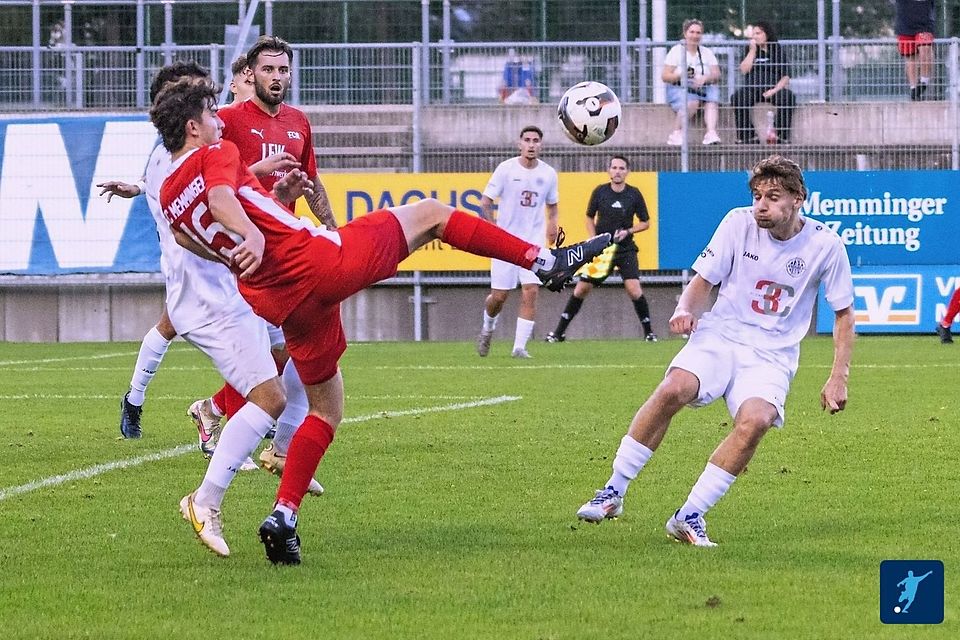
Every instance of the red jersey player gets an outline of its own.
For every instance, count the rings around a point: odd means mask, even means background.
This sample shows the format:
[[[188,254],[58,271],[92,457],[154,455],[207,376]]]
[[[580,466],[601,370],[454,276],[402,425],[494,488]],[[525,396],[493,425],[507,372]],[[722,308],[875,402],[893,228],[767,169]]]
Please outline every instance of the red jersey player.
[[[227,264],[237,274],[240,291],[258,315],[283,327],[288,349],[306,389],[310,411],[292,440],[273,512],[261,523],[260,536],[271,563],[299,564],[300,546],[296,530],[297,511],[318,463],[331,443],[343,413],[343,380],[337,363],[346,346],[338,303],[369,285],[395,274],[400,261],[416,248],[437,239],[474,254],[504,260],[537,272],[548,288],[560,290],[578,268],[601,253],[613,240],[607,233],[578,244],[551,250],[525,242],[492,224],[431,199],[375,212],[356,219],[338,230],[319,229],[295,218],[267,193],[240,160],[236,145],[220,139],[222,124],[217,115],[215,88],[208,81],[185,79],[164,89],[151,109],[151,117],[172,155],[173,169],[162,188],[159,202],[179,244],[196,253]]]
[[[232,142],[238,147],[241,159],[250,166],[275,154],[290,153],[299,163],[299,167],[314,184],[314,196],[307,200],[312,212],[327,227],[336,228],[328,198],[319,177],[313,147],[310,123],[304,113],[284,102],[291,80],[292,49],[288,43],[276,36],[261,36],[245,56],[253,81],[254,94],[249,99],[220,113],[224,125],[223,138]],[[274,183],[285,175],[289,169],[279,169],[259,179],[265,189],[270,192]]]

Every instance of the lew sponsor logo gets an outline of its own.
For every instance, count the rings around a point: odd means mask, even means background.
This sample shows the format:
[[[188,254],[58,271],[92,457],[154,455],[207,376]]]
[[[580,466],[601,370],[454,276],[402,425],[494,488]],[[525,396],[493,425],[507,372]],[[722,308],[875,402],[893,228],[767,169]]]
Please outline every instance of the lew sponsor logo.
[[[896,326],[920,324],[922,277],[918,274],[880,274],[872,275],[853,276],[855,297],[854,307],[856,323],[864,325]]]

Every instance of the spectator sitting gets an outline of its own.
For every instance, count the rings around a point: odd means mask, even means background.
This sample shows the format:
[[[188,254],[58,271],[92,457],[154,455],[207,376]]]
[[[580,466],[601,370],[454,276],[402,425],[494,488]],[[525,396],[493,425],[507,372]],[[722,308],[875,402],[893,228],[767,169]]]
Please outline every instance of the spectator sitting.
[[[500,101],[505,104],[534,104],[538,102],[535,93],[533,68],[531,64],[522,60],[513,47],[508,50],[508,59],[504,67],[502,82],[500,89]]]
[[[777,139],[769,138],[769,142],[789,143],[790,139],[793,113],[796,102],[795,95],[788,87],[790,80],[789,60],[779,45],[775,31],[770,22],[758,21],[750,34],[751,39],[740,65],[740,70],[744,75],[743,86],[735,91],[731,99],[734,109],[738,144],[759,144],[751,119],[751,111],[754,104],[765,101],[769,102],[777,107],[773,128]]]
[[[702,141],[704,145],[715,144],[721,141],[717,131],[718,114],[720,69],[716,56],[709,48],[700,46],[703,34],[703,23],[697,19],[686,19],[682,25],[684,40],[670,49],[664,60],[662,79],[667,85],[667,100],[677,115],[675,129],[668,138],[667,145],[680,146],[683,141],[683,105],[685,100],[687,105],[687,117],[692,118],[703,103],[704,118],[707,131]],[[683,63],[684,48],[686,52],[686,67],[687,87],[685,92],[681,84],[684,71],[679,68]]]

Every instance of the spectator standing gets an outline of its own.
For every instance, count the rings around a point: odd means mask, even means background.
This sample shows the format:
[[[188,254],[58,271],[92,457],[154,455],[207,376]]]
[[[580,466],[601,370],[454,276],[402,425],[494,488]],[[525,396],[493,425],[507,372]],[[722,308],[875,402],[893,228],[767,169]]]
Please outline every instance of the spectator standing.
[[[505,104],[534,104],[538,102],[535,93],[533,68],[531,64],[522,60],[515,48],[509,48],[508,53],[508,59],[504,67],[500,92],[500,100]]]
[[[683,105],[685,100],[687,107],[687,119],[692,118],[702,106],[707,130],[702,141],[704,145],[714,144],[722,142],[717,132],[719,93],[718,83],[721,75],[719,65],[715,55],[708,47],[699,46],[703,36],[703,23],[698,19],[687,19],[682,23],[683,40],[671,48],[664,60],[662,79],[667,85],[667,101],[676,114],[675,128],[668,138],[667,145],[678,146],[683,143]],[[687,77],[686,90],[682,89],[682,79],[685,72]]]
[[[905,62],[905,70],[910,89],[911,101],[924,101],[931,74],[933,55],[932,47],[935,27],[935,9],[934,0],[897,0],[895,28],[898,40],[898,49]]]
[[[767,21],[758,21],[752,30],[750,42],[739,65],[744,78],[743,86],[735,91],[731,100],[735,115],[738,144],[754,144],[759,143],[751,121],[751,110],[753,105],[766,100],[777,107],[775,119],[773,124],[776,135],[775,142],[790,143],[793,113],[796,103],[795,95],[788,87],[790,80],[789,60],[779,43],[774,27]]]

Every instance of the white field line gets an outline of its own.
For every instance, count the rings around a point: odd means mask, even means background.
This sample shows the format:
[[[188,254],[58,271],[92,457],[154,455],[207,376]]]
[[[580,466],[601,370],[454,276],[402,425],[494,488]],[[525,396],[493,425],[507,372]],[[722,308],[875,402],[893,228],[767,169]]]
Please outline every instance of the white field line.
[[[196,450],[196,443],[182,445],[161,451],[132,458],[104,463],[54,476],[49,477],[16,486],[0,489],[0,501],[40,489],[97,476],[113,470],[137,466],[146,463],[176,457]],[[396,411],[387,411],[361,416],[357,416],[344,419],[343,423],[360,423],[385,418],[390,418],[460,410],[506,403],[523,399],[519,396],[500,396],[468,402]]]
[[[504,372],[514,370],[548,370],[552,369],[567,370],[616,369],[656,369],[665,370],[670,363],[634,364],[624,363],[620,364],[556,364],[500,366],[482,365],[381,365],[369,367],[355,366],[349,368],[354,369],[366,369],[400,371],[459,371],[492,370]],[[947,363],[889,364],[851,364],[851,369],[901,369],[956,368],[956,362]],[[800,364],[800,369],[832,369],[832,364],[811,364]]]
[[[55,358],[48,358],[21,360],[14,360],[0,361],[0,367],[27,365],[35,365],[74,361],[99,360],[122,357],[136,357],[139,351],[126,351],[124,352],[115,352],[103,354],[90,354],[79,356],[74,356]],[[187,351],[187,349],[174,349],[172,348],[167,351]]]
[[[0,400],[104,400],[117,401],[121,398],[121,394],[51,394],[38,393],[34,394],[0,394]],[[481,396],[445,395],[425,395],[421,394],[407,395],[354,395],[348,394],[344,397],[348,400],[422,400],[426,399],[437,400],[462,400],[466,401],[483,400]],[[148,395],[146,399],[154,401],[181,401],[198,399],[198,395],[177,395],[166,394],[162,395]]]

